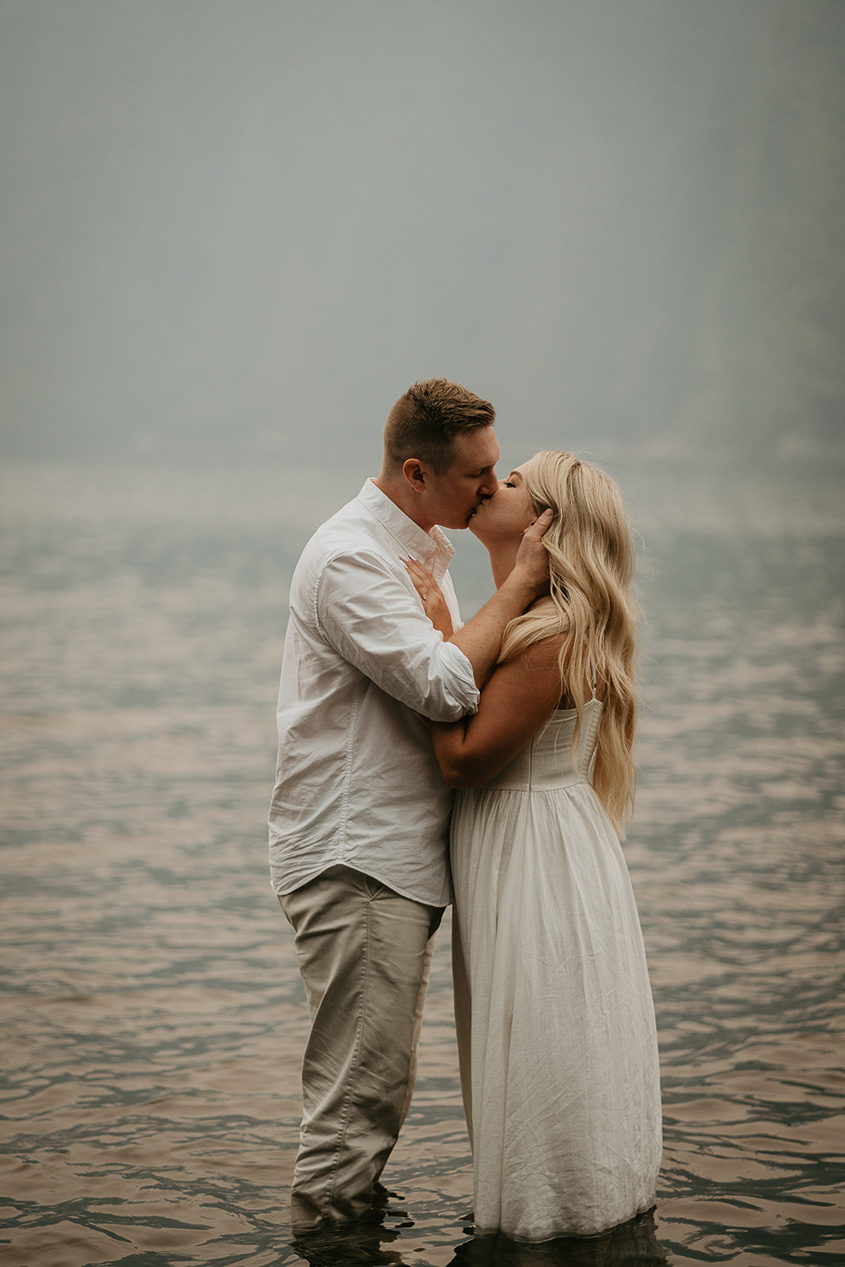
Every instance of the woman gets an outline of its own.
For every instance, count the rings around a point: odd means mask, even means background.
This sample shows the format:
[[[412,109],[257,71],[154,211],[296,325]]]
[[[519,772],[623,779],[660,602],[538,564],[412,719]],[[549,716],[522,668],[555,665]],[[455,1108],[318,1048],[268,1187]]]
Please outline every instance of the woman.
[[[432,726],[433,742],[445,779],[458,790],[452,822],[451,851],[455,895],[454,938],[455,1001],[463,1095],[473,1151],[476,1232],[501,1231],[514,1240],[535,1241],[603,1232],[653,1205],[661,1148],[660,1092],[655,1023],[641,931],[626,865],[617,836],[630,809],[635,779],[632,752],[636,709],[633,689],[634,613],[630,590],[634,553],[618,489],[608,475],[569,454],[545,450],[513,472],[471,520],[471,529],[488,550],[497,586],[511,570],[522,534],[547,506],[555,516],[544,537],[550,560],[550,593],[508,627],[498,665],[483,689],[478,714],[452,726]],[[428,612],[447,637],[451,633],[432,577],[416,564],[409,566]]]

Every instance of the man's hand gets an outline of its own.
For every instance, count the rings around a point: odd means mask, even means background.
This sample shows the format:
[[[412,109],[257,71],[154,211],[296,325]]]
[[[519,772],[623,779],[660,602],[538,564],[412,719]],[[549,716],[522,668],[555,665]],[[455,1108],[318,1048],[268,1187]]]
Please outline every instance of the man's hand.
[[[534,597],[537,598],[549,592],[549,566],[548,553],[542,542],[543,536],[553,520],[553,511],[548,507],[537,519],[525,529],[516,558],[514,569],[514,577],[527,587],[535,591]]]
[[[519,547],[514,568],[498,588],[496,593],[475,617],[454,634],[451,640],[467,657],[472,665],[476,683],[481,688],[497,660],[504,631],[510,621],[521,615],[535,600],[548,592],[550,587],[549,577],[548,554],[542,543],[542,537],[552,521],[553,512],[548,508],[526,529]]]

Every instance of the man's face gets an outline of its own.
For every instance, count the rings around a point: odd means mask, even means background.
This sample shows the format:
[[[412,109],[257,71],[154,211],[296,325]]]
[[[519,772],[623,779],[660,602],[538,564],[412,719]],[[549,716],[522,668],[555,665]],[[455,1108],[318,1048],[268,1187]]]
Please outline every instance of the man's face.
[[[493,426],[486,426],[467,433],[458,433],[454,440],[452,463],[445,473],[438,475],[428,471],[429,486],[426,491],[425,513],[432,523],[448,528],[466,528],[477,507],[496,492],[498,485],[494,469],[500,451]]]
[[[489,548],[495,543],[518,543],[526,529],[537,517],[526,482],[530,462],[525,462],[500,483],[494,497],[488,499],[470,523],[472,533]]]

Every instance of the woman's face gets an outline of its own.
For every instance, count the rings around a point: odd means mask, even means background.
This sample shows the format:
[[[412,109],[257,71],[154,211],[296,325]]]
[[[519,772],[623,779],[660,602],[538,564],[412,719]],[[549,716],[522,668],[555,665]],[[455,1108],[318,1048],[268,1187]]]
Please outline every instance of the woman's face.
[[[470,531],[487,546],[498,542],[507,543],[520,539],[525,529],[535,520],[536,516],[525,481],[525,476],[529,463],[527,462],[516,468],[505,480],[500,480],[496,492],[478,507],[469,522]]]

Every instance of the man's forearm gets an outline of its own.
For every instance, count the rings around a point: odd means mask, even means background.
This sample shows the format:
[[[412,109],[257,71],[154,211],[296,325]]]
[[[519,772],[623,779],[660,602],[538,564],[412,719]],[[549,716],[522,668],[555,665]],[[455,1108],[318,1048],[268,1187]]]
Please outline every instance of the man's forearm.
[[[473,619],[449,639],[468,657],[472,666],[476,685],[481,688],[496,663],[505,629],[510,621],[520,615],[549,588],[549,570],[548,557],[541,540],[553,517],[551,509],[545,509],[524,532],[513,570],[499,586],[496,593]]]
[[[464,653],[472,665],[476,685],[481,689],[497,660],[505,629],[511,620],[522,614],[537,596],[537,587],[522,579],[516,573],[512,573],[474,618],[452,635],[450,641]]]

